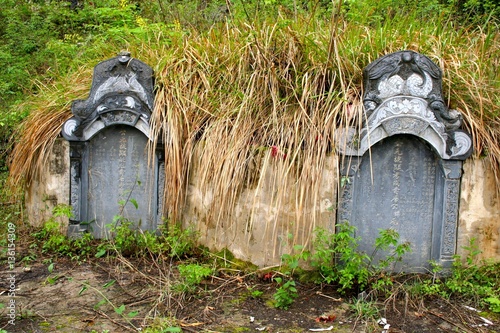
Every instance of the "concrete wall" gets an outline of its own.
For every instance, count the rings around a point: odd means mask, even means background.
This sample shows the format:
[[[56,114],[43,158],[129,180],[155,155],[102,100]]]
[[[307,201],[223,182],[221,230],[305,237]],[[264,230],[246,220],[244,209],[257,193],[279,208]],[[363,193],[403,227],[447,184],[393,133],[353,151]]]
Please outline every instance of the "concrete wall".
[[[468,251],[463,247],[469,247],[471,239],[475,239],[475,243],[482,252],[479,256],[480,259],[490,259],[500,260],[500,199],[492,166],[489,158],[466,160],[464,164],[461,190],[460,213],[459,217],[457,253],[462,256],[466,256]]]
[[[69,204],[69,192],[70,188],[69,169],[69,143],[65,139],[59,138],[55,142],[52,148],[52,152],[44,168],[41,172],[40,179],[32,181],[26,192],[25,198],[26,210],[30,224],[36,226],[40,226],[51,217],[53,208],[59,204]],[[61,232],[66,233],[69,221],[67,218],[59,217],[57,219],[61,226]]]
[[[211,249],[216,250],[227,248],[238,258],[262,266],[279,265],[282,253],[292,253],[294,245],[310,246],[314,229],[318,226],[333,232],[335,224],[335,208],[338,173],[336,156],[332,155],[327,157],[324,168],[319,176],[318,184],[321,184],[314,198],[301,200],[306,191],[314,191],[314,189],[301,187],[296,179],[276,179],[276,175],[279,162],[273,161],[273,157],[266,156],[261,161],[259,178],[255,187],[244,189],[237,198],[234,208],[229,216],[216,220],[207,214],[214,206],[214,196],[211,190],[203,191],[198,187],[199,168],[192,173],[190,185],[188,191],[188,201],[183,217],[184,226],[194,226],[200,233],[200,242]],[[284,196],[280,197],[280,191],[284,191]]]
[[[238,258],[262,266],[278,265],[282,253],[290,253],[295,244],[310,246],[314,229],[319,226],[333,232],[335,222],[338,179],[338,158],[331,154],[326,160],[324,168],[319,175],[319,188],[314,199],[301,201],[303,187],[298,186],[296,179],[277,180],[276,173],[277,163],[267,156],[260,160],[258,179],[251,188],[246,188],[241,191],[234,202],[234,207],[226,217],[216,219],[217,201],[212,189],[204,190],[197,185],[202,168],[194,163],[188,190],[188,199],[183,215],[184,226],[193,226],[200,233],[200,243],[214,250],[228,249]],[[473,237],[476,243],[482,252],[479,258],[500,260],[500,198],[496,186],[495,176],[489,158],[477,159],[470,158],[464,162],[462,182],[458,231],[457,253],[463,256],[467,254],[465,248]],[[68,204],[69,196],[69,154],[68,143],[61,139],[55,142],[52,155],[40,180],[32,183],[26,194],[26,205],[30,222],[34,225],[39,225],[50,217],[52,208],[60,203]],[[277,202],[276,192],[281,190],[286,192],[281,202]],[[65,232],[68,221],[61,220],[61,230]]]

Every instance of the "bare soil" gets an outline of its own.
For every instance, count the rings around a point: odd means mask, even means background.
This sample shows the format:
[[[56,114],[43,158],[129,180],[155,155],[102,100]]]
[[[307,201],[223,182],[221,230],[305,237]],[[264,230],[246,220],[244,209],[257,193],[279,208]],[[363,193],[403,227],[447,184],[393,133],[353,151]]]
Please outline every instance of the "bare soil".
[[[500,332],[498,322],[490,318],[494,324],[486,326],[481,314],[466,308],[461,304],[438,299],[412,301],[400,295],[377,303],[380,317],[385,318],[390,327],[387,331],[374,320],[364,321],[353,309],[352,303],[355,295],[340,296],[334,288],[310,284],[298,284],[299,296],[288,310],[277,309],[270,303],[277,286],[267,275],[251,274],[235,271],[220,271],[217,275],[204,281],[196,293],[171,293],[170,285],[160,283],[165,280],[164,272],[175,272],[175,262],[160,263],[156,266],[144,260],[122,260],[107,258],[77,263],[68,259],[54,259],[53,269],[49,272],[47,261],[40,259],[31,263],[17,265],[13,271],[2,270],[0,278],[1,303],[8,304],[8,288],[7,277],[14,272],[16,279],[16,318],[13,326],[9,321],[7,308],[0,309],[0,327],[10,333],[25,332],[137,332],[149,326],[164,327],[174,326],[181,327],[183,332],[311,332],[315,329],[327,329],[331,332],[383,332],[387,333],[404,332]]]

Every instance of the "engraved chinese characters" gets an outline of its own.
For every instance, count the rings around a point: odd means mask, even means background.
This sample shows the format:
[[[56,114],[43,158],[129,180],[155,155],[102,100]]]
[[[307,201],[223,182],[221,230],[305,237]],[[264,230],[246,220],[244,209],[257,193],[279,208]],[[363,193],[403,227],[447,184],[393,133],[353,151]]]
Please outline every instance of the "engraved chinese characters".
[[[111,230],[105,225],[112,222],[115,215],[119,215],[137,224],[142,230],[154,230],[155,225],[151,207],[154,187],[150,184],[155,175],[151,175],[152,169],[148,168],[147,161],[147,137],[136,129],[122,125],[109,127],[99,132],[89,143],[89,159],[88,218],[93,221],[91,225],[94,236],[98,238],[106,238]]]
[[[348,222],[357,228],[356,235],[361,237],[360,249],[370,255],[375,254],[375,260],[379,259],[385,254],[375,251],[374,242],[381,229],[393,228],[401,235],[401,241],[410,241],[412,250],[394,270],[423,271],[430,267],[429,261],[434,260],[449,267],[456,250],[456,236],[460,182],[462,161],[472,154],[472,141],[469,134],[460,129],[462,118],[460,113],[447,107],[442,96],[442,71],[427,57],[412,51],[402,51],[384,56],[367,66],[364,72],[364,114],[361,126],[349,128],[338,136],[338,145],[341,156],[341,175],[344,180],[340,192],[337,219],[337,223]]]
[[[411,243],[412,252],[405,256],[405,267],[418,267],[429,260],[431,256],[433,218],[436,182],[440,182],[443,176],[434,153],[420,140],[407,136],[395,136],[387,139],[371,148],[371,157],[362,160],[357,176],[354,181],[354,196],[361,207],[353,211],[352,220],[357,227],[356,236],[361,237],[362,241],[359,249],[371,255],[373,251],[373,245],[380,229],[386,229],[391,228],[398,231],[402,242],[407,241]],[[384,253],[375,253],[375,259],[379,260]]]

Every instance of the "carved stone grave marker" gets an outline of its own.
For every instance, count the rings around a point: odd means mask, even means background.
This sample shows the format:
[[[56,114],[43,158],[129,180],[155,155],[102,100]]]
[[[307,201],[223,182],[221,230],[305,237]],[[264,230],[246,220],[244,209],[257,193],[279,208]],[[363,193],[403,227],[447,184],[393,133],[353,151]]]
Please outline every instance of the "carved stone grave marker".
[[[386,256],[389,252],[375,251],[374,241],[378,237],[380,229],[395,229],[400,235],[400,241],[411,243],[412,252],[405,255],[403,263],[389,268],[393,270],[424,271],[430,267],[430,259],[446,266],[450,265],[456,250],[456,236],[460,182],[462,161],[472,153],[472,142],[469,135],[460,129],[461,115],[445,106],[441,90],[441,70],[426,57],[411,51],[402,51],[385,56],[370,64],[364,71],[365,94],[364,99],[364,119],[361,129],[349,128],[338,138],[341,152],[343,185],[340,192],[337,223],[348,222],[356,227],[356,236],[361,237],[359,250],[364,251],[376,261]]]
[[[164,168],[161,148],[157,149],[154,156],[149,160],[147,146],[150,139],[149,120],[153,104],[153,71],[148,65],[130,57],[129,53],[121,53],[119,56],[100,63],[95,68],[91,91],[88,100],[75,100],[72,105],[73,116],[63,126],[62,134],[70,143],[71,179],[70,200],[74,216],[70,219],[69,234],[76,235],[85,231],[90,232],[97,238],[106,238],[110,236],[110,229],[107,225],[115,223],[114,216],[121,216],[143,230],[155,230],[161,221],[162,207],[160,198],[163,194],[163,183],[161,179]]]

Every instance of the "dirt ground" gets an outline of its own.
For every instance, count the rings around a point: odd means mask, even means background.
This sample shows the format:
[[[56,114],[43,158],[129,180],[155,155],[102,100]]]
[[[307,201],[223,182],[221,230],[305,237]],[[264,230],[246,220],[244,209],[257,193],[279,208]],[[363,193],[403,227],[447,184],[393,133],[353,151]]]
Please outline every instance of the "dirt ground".
[[[13,271],[16,278],[16,318],[13,325],[9,323],[8,310],[5,306],[0,310],[0,328],[10,333],[25,332],[138,332],[152,326],[165,328],[154,332],[169,332],[166,327],[181,327],[183,332],[309,332],[322,330],[328,332],[370,332],[389,333],[404,332],[408,333],[441,332],[500,332],[500,325],[494,319],[488,327],[480,314],[459,304],[449,303],[443,300],[429,300],[416,303],[402,297],[378,303],[379,315],[391,326],[387,329],[372,320],[367,322],[357,316],[352,304],[354,296],[341,297],[333,288],[298,284],[299,296],[288,310],[275,309],[270,303],[277,285],[265,276],[221,271],[216,276],[206,279],[198,292],[173,297],[170,286],[162,283],[166,266],[154,267],[142,260],[120,261],[110,258],[77,263],[68,259],[57,259],[49,270],[47,261],[38,260],[29,264],[19,264]],[[3,270],[0,277],[0,303],[8,304],[8,286],[7,279],[12,272]],[[162,263],[174,267],[176,263]]]

